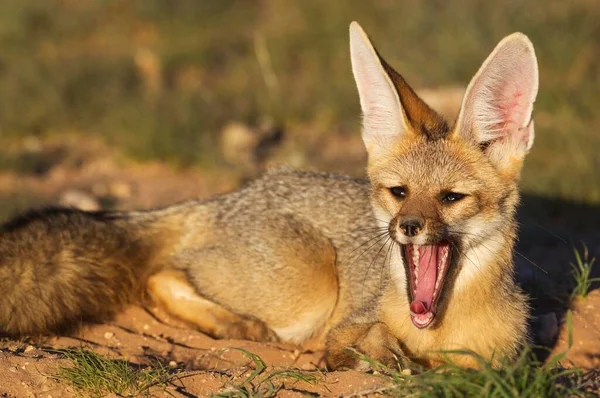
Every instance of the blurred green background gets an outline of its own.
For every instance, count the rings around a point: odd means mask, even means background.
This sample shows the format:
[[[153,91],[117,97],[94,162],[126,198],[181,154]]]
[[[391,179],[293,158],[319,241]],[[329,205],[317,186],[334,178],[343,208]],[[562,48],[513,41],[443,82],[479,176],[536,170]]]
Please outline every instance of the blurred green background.
[[[465,85],[501,37],[520,30],[531,37],[537,52],[541,75],[540,93],[535,107],[536,141],[526,165],[522,186],[527,193],[591,203],[600,201],[600,0],[544,1],[511,0],[498,2],[483,0],[353,0],[345,1],[301,0],[216,0],[212,1],[138,0],[4,0],[0,5],[0,139],[4,144],[34,136],[44,140],[67,131],[85,137],[94,137],[138,160],[157,159],[179,166],[193,165],[213,169],[225,166],[217,144],[224,125],[234,120],[253,127],[266,121],[283,126],[284,132],[298,136],[309,130],[322,136],[351,137],[359,135],[359,107],[349,62],[347,30],[350,21],[359,20],[385,58],[416,88]],[[12,168],[9,154],[0,163],[3,168]],[[296,151],[312,151],[299,144]]]

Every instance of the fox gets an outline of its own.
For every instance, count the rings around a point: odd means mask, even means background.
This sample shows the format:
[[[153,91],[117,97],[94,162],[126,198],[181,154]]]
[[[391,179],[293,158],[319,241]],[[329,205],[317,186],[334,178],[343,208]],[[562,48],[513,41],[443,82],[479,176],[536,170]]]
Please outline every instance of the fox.
[[[519,200],[518,184],[523,162],[534,141],[533,105],[538,91],[538,67],[533,45],[522,32],[506,36],[494,49],[468,84],[457,119],[452,125],[430,108],[379,54],[358,22],[349,24],[351,64],[362,110],[362,137],[368,157],[365,179],[329,173],[277,168],[232,192],[149,210],[88,212],[70,208],[36,209],[14,217],[0,226],[0,333],[10,337],[69,333],[84,323],[106,321],[127,306],[149,300],[165,309],[170,315],[215,338],[287,342],[303,346],[312,342],[322,350],[327,369],[368,368],[357,352],[383,364],[418,363],[431,368],[451,358],[457,364],[476,368],[480,363],[472,356],[447,353],[467,349],[499,366],[503,360],[514,360],[528,339],[529,301],[514,279],[513,248],[517,234],[515,215]]]

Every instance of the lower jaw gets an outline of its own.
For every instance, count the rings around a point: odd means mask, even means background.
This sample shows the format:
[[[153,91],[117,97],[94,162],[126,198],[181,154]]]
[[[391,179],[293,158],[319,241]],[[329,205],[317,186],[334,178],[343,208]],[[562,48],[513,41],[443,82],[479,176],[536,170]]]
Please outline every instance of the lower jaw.
[[[428,312],[424,314],[415,314],[411,313],[410,315],[413,325],[420,329],[424,329],[430,326],[430,325],[433,321],[435,317],[433,312]]]

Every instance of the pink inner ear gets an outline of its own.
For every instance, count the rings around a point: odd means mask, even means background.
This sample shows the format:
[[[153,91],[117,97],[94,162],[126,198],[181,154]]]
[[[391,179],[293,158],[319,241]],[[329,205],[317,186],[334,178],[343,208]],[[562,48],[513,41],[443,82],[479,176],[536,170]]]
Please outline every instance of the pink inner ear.
[[[500,43],[484,63],[472,81],[466,92],[458,122],[459,131],[478,144],[485,144],[486,148],[498,141],[510,141],[510,146],[495,147],[508,151],[516,151],[520,155],[524,154],[523,147],[527,151],[533,142],[534,133],[531,121],[533,106],[538,88],[538,79],[537,64],[532,45],[523,34],[514,34],[504,39]]]
[[[521,104],[520,103],[523,93],[517,89],[513,90],[509,87],[509,92],[507,96],[505,93],[506,99],[499,107],[502,115],[505,122],[505,128],[511,128],[510,124],[514,124],[514,120],[520,116],[519,108]],[[510,91],[514,91],[511,95]]]
[[[521,131],[521,127],[525,126],[529,122],[525,118],[529,118],[528,111],[529,105],[527,101],[528,96],[517,82],[502,82],[503,88],[496,88],[499,94],[496,98],[496,102],[495,106],[498,118],[496,123],[491,126],[497,135],[497,139],[501,140],[510,135],[514,138],[518,138],[526,142],[528,139],[528,135]]]

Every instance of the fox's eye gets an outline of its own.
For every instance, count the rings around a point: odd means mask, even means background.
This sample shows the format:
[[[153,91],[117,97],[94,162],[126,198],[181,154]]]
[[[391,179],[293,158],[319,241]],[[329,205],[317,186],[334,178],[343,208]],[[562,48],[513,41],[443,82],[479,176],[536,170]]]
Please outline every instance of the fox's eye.
[[[456,202],[464,198],[466,195],[461,193],[453,192],[445,192],[447,193],[443,193],[441,197],[441,201],[445,203],[451,203]]]
[[[390,188],[390,192],[396,197],[402,199],[406,197],[407,192],[407,188],[404,186],[396,186],[398,187],[394,187]]]

